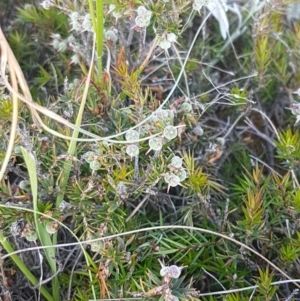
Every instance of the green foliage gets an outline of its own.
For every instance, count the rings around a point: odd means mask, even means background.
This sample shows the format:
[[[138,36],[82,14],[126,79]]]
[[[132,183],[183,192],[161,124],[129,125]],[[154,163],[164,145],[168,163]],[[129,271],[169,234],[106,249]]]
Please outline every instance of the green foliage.
[[[258,289],[257,288],[258,294],[259,294],[263,297],[260,297],[265,299],[263,300],[272,300],[277,289],[277,287],[275,286],[271,286],[272,281],[274,276],[272,272],[270,272],[268,268],[264,271],[263,272],[260,268],[258,271],[259,271],[259,280],[257,281]]]
[[[64,76],[69,75],[69,71],[67,66],[68,58],[63,55],[57,56],[53,50],[50,39],[51,35],[59,33],[62,37],[66,37],[69,31],[69,27],[66,15],[62,14],[58,9],[54,8],[47,10],[43,9],[42,6],[37,6],[28,4],[23,7],[18,9],[17,17],[11,25],[9,29],[8,39],[11,47],[17,59],[20,64],[25,75],[32,86],[31,88],[37,87],[40,88],[46,86],[49,90],[50,95],[56,92],[63,84]],[[56,70],[54,73],[54,65]]]
[[[278,157],[288,163],[291,168],[294,168],[296,164],[297,166],[298,164],[298,160],[300,157],[300,142],[299,138],[300,138],[298,131],[293,132],[291,128],[288,128],[287,130],[281,133],[280,134],[279,141],[276,142],[278,149]]]
[[[298,258],[298,257],[300,253],[300,248],[296,248],[291,245],[285,245],[283,246],[282,246],[280,251],[281,257],[282,260],[286,262],[291,262]]]
[[[289,299],[293,295],[279,282],[284,278],[298,279],[300,193],[299,178],[300,136],[292,118],[299,118],[300,61],[298,47],[300,35],[299,20],[288,18],[288,1],[265,2],[263,8],[250,8],[246,2],[227,12],[230,38],[223,40],[219,32],[220,21],[209,15],[210,7],[199,9],[199,1],[129,1],[117,0],[105,2],[81,1],[74,3],[45,1],[39,5],[26,5],[17,9],[16,16],[7,29],[7,36],[13,52],[23,71],[35,102],[42,120],[52,131],[32,126],[32,110],[27,110],[29,95],[19,99],[16,141],[10,141],[14,95],[0,76],[0,168],[10,145],[15,144],[3,178],[0,182],[0,241],[7,253],[33,246],[47,247],[43,251],[31,250],[20,256],[0,254],[0,271],[9,280],[8,269],[18,266],[17,279],[22,279],[21,271],[33,286],[43,279],[40,290],[45,300],[76,300],[137,298],[159,300],[261,300]],[[37,290],[26,284],[18,293],[24,299]],[[12,63],[4,74],[12,86],[14,81]],[[194,226],[193,230],[175,229],[173,225]],[[22,82],[18,79],[19,93],[24,93]],[[5,290],[15,293],[14,286],[6,285]],[[43,263],[36,261],[37,256],[45,256]],[[38,270],[28,271],[30,266],[39,266]],[[172,277],[174,270],[181,275]],[[95,44],[95,58],[91,54]],[[162,230],[155,226],[169,226]]]

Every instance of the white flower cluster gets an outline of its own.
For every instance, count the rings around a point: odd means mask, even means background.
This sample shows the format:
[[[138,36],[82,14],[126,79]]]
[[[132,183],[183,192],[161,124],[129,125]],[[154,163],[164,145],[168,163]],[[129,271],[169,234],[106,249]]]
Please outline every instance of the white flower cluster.
[[[53,38],[52,45],[54,49],[60,52],[65,52],[67,49],[67,43],[64,39],[63,41],[60,34],[53,34],[52,37]]]
[[[175,265],[167,266],[162,265],[162,263],[161,262],[162,267],[160,271],[160,274],[163,278],[164,276],[164,283],[169,284],[172,279],[177,279],[180,277],[181,273],[181,268]],[[171,287],[168,285],[162,292],[165,301],[178,301],[179,299],[178,297],[173,295],[172,292]]]
[[[126,152],[130,157],[134,157],[139,154],[139,149],[137,145],[133,143],[131,144],[129,144],[126,148]],[[130,130],[126,132],[125,139],[130,142],[131,141],[137,141],[139,138],[139,133],[135,130]]]
[[[174,114],[172,110],[166,109],[161,109],[154,113],[151,118],[148,124],[144,125],[144,129],[147,133],[150,129],[150,131],[159,127],[163,127],[164,129],[163,133],[161,136],[155,137],[150,138],[148,142],[150,149],[150,150],[159,151],[162,149],[164,143],[165,143],[177,137],[178,133],[177,128],[173,126]]]
[[[162,39],[161,40],[158,44],[162,49],[166,50],[170,48],[172,44],[172,43],[176,42],[177,38],[177,37],[174,33],[170,33],[168,34]]]
[[[178,185],[187,178],[187,174],[185,170],[182,166],[183,160],[178,156],[174,156],[171,161],[171,164],[167,167],[169,168],[169,172],[165,173],[164,178],[167,184],[168,182],[169,187],[175,187]]]
[[[73,30],[80,32],[85,31],[93,32],[93,27],[92,23],[91,16],[90,14],[86,14],[83,18],[80,16],[78,12],[73,12],[70,16],[71,21],[72,29]]]
[[[97,149],[94,151],[88,151],[82,155],[82,159],[83,159],[88,163],[89,163],[90,168],[94,171],[99,170],[101,168],[101,164],[98,159],[100,154],[102,154],[102,150],[101,149]]]
[[[148,123],[144,124],[141,128],[140,134],[135,130],[128,130],[125,135],[125,138],[128,143],[126,147],[126,153],[131,157],[136,157],[139,153],[139,148],[137,143],[141,134],[141,136],[153,134],[153,132],[157,132],[157,128],[164,128],[162,135],[151,137],[148,141],[149,149],[146,154],[152,150],[156,151],[160,151],[164,144],[177,137],[178,131],[176,127],[172,125],[174,118],[174,114],[172,110],[166,109],[167,110],[161,109],[154,113]]]
[[[178,133],[177,128],[171,125],[168,125],[164,128],[163,135],[159,137],[154,137],[150,138],[148,142],[150,149],[157,151],[161,150],[164,143],[173,139],[176,138]]]
[[[75,65],[80,63],[81,57],[79,53],[80,53],[80,47],[77,43],[76,45],[76,40],[74,36],[72,35],[71,35],[66,39],[62,39],[61,35],[59,34],[52,34],[52,44],[53,48],[59,52],[64,52],[68,50],[66,49],[72,50],[74,53],[71,58],[71,64],[75,64]]]
[[[160,271],[160,275],[163,277],[173,278],[178,279],[181,273],[181,269],[178,266],[174,265],[170,265],[172,266],[163,266]]]
[[[151,16],[152,18],[152,13],[149,9],[148,11],[144,6],[139,6],[137,9],[137,17],[135,18],[135,22],[138,27],[146,27],[150,24]]]

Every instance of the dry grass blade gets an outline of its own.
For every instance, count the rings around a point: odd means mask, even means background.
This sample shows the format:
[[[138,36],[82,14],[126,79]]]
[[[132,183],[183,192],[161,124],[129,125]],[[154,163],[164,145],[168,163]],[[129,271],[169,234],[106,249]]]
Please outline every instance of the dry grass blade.
[[[65,139],[72,140],[72,138],[67,136],[62,135],[46,126],[40,117],[37,112],[38,111],[52,119],[82,133],[94,138],[98,139],[102,137],[100,137],[77,127],[76,126],[52,111],[39,105],[33,101],[32,97],[25,78],[21,69],[6,39],[2,30],[0,29],[1,68],[1,73],[6,87],[11,94],[18,99],[26,103],[30,109],[34,124],[34,126],[40,127],[44,129],[52,134],[60,137]],[[11,85],[5,76],[6,70],[7,64],[10,70],[11,80],[13,85]],[[21,89],[23,94],[19,93],[18,84]],[[16,76],[17,82],[14,84],[13,80]]]
[[[2,31],[0,27],[0,35],[1,57],[1,75],[5,81],[5,74],[6,62],[8,61],[10,68],[9,68],[12,85],[13,89],[16,90],[18,89],[17,84],[16,74],[14,68],[12,68],[14,63],[14,56],[12,57],[9,55],[11,50],[7,43]],[[12,118],[11,133],[8,145],[3,163],[1,167],[0,174],[0,180],[3,178],[5,171],[10,159],[14,144],[18,119],[18,98],[14,93],[12,97],[13,101],[13,111]]]

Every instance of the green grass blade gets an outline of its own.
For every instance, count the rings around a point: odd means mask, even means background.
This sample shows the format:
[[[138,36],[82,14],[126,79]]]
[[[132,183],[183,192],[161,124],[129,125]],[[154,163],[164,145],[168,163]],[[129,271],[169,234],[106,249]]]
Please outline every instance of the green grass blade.
[[[40,282],[37,279],[30,271],[25,265],[19,257],[18,255],[14,254],[10,256],[21,271],[31,283],[32,285],[36,285]],[[4,236],[2,231],[0,231],[0,243],[4,248],[8,254],[14,252],[14,251],[9,242]],[[54,300],[45,287],[41,286],[40,289],[41,294],[49,301],[54,301]]]
[[[25,161],[27,169],[29,174],[31,189],[33,205],[35,225],[38,235],[40,241],[43,246],[49,246],[53,245],[50,235],[46,230],[42,222],[40,221],[38,213],[39,212],[38,205],[38,185],[36,169],[36,165],[34,157],[25,149],[21,147],[23,157]],[[53,274],[57,271],[55,256],[55,247],[45,249],[45,255],[47,259],[49,265]],[[59,301],[59,284],[56,276],[52,281],[52,288],[54,300]]]

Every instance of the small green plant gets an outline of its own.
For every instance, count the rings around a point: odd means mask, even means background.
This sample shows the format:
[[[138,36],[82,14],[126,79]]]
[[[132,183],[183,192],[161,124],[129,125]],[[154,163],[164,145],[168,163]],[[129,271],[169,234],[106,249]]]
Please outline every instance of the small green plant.
[[[216,0],[102,1],[72,2],[47,0],[37,5],[23,3],[5,30],[7,39],[0,30],[0,169],[0,240],[3,250],[0,254],[0,272],[4,290],[25,300],[32,296],[47,300],[71,300],[149,298],[156,300],[266,300],[293,299],[297,292],[286,289],[300,286],[296,281],[298,277],[300,192],[299,185],[299,134],[297,129],[300,113],[298,101],[299,91],[299,18],[291,13],[299,7],[286,1],[230,1]],[[9,273],[10,269],[15,269],[16,277]]]
[[[273,274],[272,272],[271,274],[268,268],[264,271],[263,272],[260,268],[259,271],[259,279],[257,282],[258,289],[257,290],[258,294],[260,294],[262,299],[267,300],[272,300],[272,299],[274,296],[277,288],[275,287],[277,286],[271,286],[272,280],[274,275]]]

